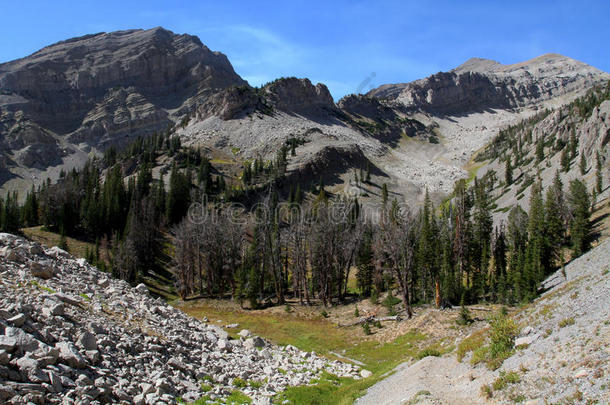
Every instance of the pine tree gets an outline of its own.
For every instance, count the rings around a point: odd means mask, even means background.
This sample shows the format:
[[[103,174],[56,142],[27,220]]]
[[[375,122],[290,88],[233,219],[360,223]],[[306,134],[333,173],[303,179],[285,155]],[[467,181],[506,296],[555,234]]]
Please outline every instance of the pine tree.
[[[584,154],[585,153],[581,154],[581,157],[579,165],[581,175],[585,176],[587,169],[587,163]]]
[[[556,171],[552,187],[547,190],[545,202],[545,228],[544,233],[546,237],[546,245],[543,260],[543,265],[547,273],[550,270],[553,264],[559,260],[559,256],[564,239],[565,231],[565,223],[564,219],[566,215],[563,189],[563,185],[558,171]]]
[[[525,266],[525,278],[529,292],[528,298],[532,298],[536,291],[539,282],[542,281],[544,275],[543,262],[543,253],[546,242],[545,237],[545,216],[541,182],[539,181],[533,185],[531,189],[529,218],[528,227],[528,241],[525,255],[526,259]]]
[[[370,161],[367,161],[366,172],[366,183],[370,183],[371,179],[371,168]]]
[[[61,249],[67,252],[69,251],[67,241],[65,230],[66,229],[62,226],[61,225],[60,232],[60,238],[58,246]]]
[[[510,156],[507,156],[505,166],[505,180],[506,186],[510,186],[512,184],[513,180],[513,170]]]
[[[382,202],[385,207],[387,205],[388,197],[388,190],[387,185],[385,182],[382,186]]]
[[[602,177],[602,166],[601,159],[599,151],[597,151],[596,154],[596,189],[598,194],[601,194],[603,190]]]
[[[536,159],[537,163],[541,163],[544,158],[544,141],[542,137],[540,137],[537,142],[536,145]]]
[[[474,193],[475,191],[474,210],[473,222],[474,228],[473,252],[472,250],[473,263],[476,269],[473,279],[473,290],[475,294],[480,295],[484,294],[485,288],[485,278],[487,273],[491,250],[490,249],[491,238],[493,229],[493,219],[491,213],[491,202],[489,193],[486,192],[484,181],[478,181],[475,177]]]
[[[580,180],[576,179],[570,182],[570,192],[569,201],[571,214],[570,233],[572,244],[573,256],[576,257],[584,253],[589,248],[589,237],[591,226],[590,221],[591,209],[590,197],[587,191],[585,183]]]
[[[562,170],[567,173],[570,169],[570,161],[569,152],[568,148],[564,148],[562,151],[561,158],[561,164]]]

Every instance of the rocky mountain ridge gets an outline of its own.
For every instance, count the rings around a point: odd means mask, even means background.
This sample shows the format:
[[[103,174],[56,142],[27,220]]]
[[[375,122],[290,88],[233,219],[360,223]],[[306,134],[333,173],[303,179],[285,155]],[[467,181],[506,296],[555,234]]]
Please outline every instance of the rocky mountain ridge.
[[[383,85],[370,91],[367,95],[379,98],[395,100],[408,108],[446,115],[458,115],[491,109],[509,109],[529,106],[586,89],[610,79],[610,75],[586,64],[558,54],[546,54],[531,60],[511,65],[503,65],[494,61],[478,58],[473,58],[449,72],[440,72],[427,78],[408,83]]]
[[[303,352],[291,346],[277,347],[245,330],[239,333],[240,339],[229,339],[228,334],[216,325],[203,323],[149,295],[144,285],[133,288],[123,281],[113,279],[86,263],[84,259],[76,259],[59,248],[46,249],[37,244],[9,234],[0,234],[0,385],[0,402],[16,404],[27,403],[108,403],[163,404],[175,403],[176,396],[191,401],[206,395],[211,400],[225,399],[238,389],[258,404],[270,404],[273,396],[288,386],[306,384],[325,371],[342,376],[361,378],[370,374],[353,365],[325,359],[313,353]]]

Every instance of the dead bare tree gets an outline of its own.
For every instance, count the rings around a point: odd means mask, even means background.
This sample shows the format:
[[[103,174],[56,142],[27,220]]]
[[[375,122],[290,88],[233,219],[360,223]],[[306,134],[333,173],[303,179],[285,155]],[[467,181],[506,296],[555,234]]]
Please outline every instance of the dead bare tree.
[[[414,222],[410,212],[402,212],[398,205],[394,205],[384,212],[382,216],[374,245],[374,250],[377,260],[392,272],[399,286],[400,292],[408,318],[412,318],[411,298],[410,294],[413,278],[415,259],[415,245]]]

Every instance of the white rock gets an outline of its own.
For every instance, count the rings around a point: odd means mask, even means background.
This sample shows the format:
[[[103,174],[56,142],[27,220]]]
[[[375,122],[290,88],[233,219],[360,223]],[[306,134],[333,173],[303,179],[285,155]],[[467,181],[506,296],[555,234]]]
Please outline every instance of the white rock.
[[[540,333],[536,333],[536,334],[520,337],[515,340],[515,347],[521,346],[524,345],[530,345],[540,337]]]
[[[26,317],[23,313],[21,313],[17,315],[6,320],[8,322],[18,327],[20,327],[25,323]]]
[[[371,376],[372,376],[372,372],[368,370],[364,369],[363,368],[360,372],[360,376],[363,378],[367,378]]]
[[[148,289],[145,284],[141,283],[135,287],[136,291],[137,291],[142,294],[148,294]]]
[[[574,378],[582,378],[587,377],[589,373],[588,372],[586,369],[580,369],[574,374]]]
[[[250,331],[246,329],[243,329],[237,334],[241,337],[246,338],[251,336],[251,332]]]

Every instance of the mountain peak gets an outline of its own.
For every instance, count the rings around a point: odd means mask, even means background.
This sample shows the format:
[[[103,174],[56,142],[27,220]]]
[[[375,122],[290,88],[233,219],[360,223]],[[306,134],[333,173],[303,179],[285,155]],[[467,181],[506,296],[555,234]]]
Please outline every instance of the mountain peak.
[[[474,57],[469,59],[465,62],[459,66],[451,70],[452,72],[461,73],[459,72],[472,71],[478,72],[489,71],[493,71],[496,67],[503,66],[498,62],[493,60],[482,58]]]

